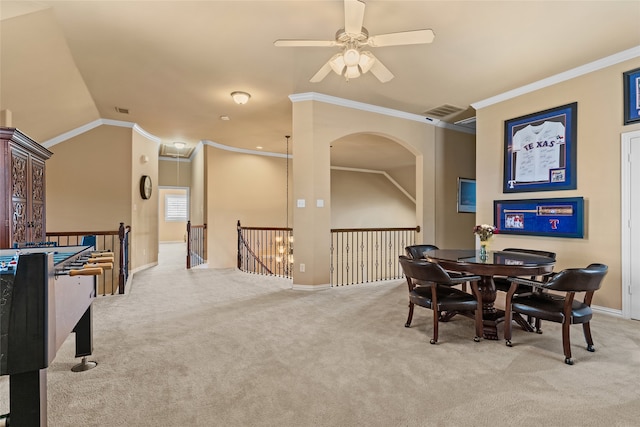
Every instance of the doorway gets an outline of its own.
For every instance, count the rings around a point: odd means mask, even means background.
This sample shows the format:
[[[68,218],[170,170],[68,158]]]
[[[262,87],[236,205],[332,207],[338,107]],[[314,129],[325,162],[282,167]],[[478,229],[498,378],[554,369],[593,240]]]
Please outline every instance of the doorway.
[[[622,306],[624,318],[640,319],[640,263],[636,261],[640,258],[640,130],[622,134],[621,140],[622,144],[621,151],[621,172],[622,204],[621,208],[622,274]]]
[[[189,217],[189,189],[181,187],[159,187],[159,242],[166,243],[186,242],[187,234],[187,221]]]

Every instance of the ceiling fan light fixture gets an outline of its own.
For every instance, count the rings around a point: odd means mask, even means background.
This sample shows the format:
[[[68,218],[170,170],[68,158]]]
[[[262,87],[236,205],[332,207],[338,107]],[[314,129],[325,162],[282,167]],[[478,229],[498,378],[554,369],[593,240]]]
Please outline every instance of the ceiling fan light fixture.
[[[344,57],[344,61],[347,66],[348,67],[355,66],[359,63],[360,57],[360,53],[357,49],[353,48],[350,48],[345,50],[343,55]]]
[[[341,75],[342,75],[343,72],[346,65],[342,54],[343,53],[339,53],[335,55],[330,59],[329,63],[332,69],[336,74]]]
[[[367,73],[371,68],[373,65],[375,61],[375,57],[369,52],[362,52],[360,56],[359,62],[358,64],[363,74]]]
[[[240,91],[235,91],[231,93],[231,96],[235,103],[239,105],[243,105],[247,103],[251,96],[249,93]]]
[[[345,77],[348,79],[356,78],[360,76],[360,72],[357,65],[352,65],[354,66],[348,66],[345,73]]]

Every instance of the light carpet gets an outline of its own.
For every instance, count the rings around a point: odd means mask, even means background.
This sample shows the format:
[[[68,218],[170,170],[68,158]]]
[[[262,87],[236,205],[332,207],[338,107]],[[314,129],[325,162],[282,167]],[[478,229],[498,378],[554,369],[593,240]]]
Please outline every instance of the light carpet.
[[[528,333],[514,327],[513,348],[506,347],[503,340],[474,342],[473,320],[459,316],[440,326],[440,343],[429,345],[432,328],[431,311],[416,306],[412,328],[404,328],[408,309],[407,286],[403,280],[310,291],[293,291],[290,280],[246,274],[233,269],[185,269],[183,244],[162,244],[159,265],[136,274],[126,296],[100,297],[94,303],[94,353],[97,368],[77,374],[69,370],[75,365],[73,336],[66,340],[48,371],[49,426],[56,426],[385,426],[640,426],[640,323],[596,313],[591,325],[597,352],[587,353],[580,325],[572,327],[573,366],[564,365],[560,326],[543,322],[544,334]],[[8,412],[8,377],[0,378],[0,413]]]

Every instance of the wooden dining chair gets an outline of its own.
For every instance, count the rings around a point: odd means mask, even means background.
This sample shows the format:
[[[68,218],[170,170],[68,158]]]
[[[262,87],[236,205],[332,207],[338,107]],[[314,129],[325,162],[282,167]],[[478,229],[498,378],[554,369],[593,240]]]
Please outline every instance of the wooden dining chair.
[[[556,258],[556,253],[554,252],[538,250],[518,248],[506,248],[502,250],[505,252],[513,252],[529,254],[542,256],[552,258],[555,262]],[[493,278],[495,284],[496,290],[507,293],[511,285],[507,277],[497,276]],[[522,285],[517,290],[516,294],[530,292],[534,289],[530,286]],[[531,277],[531,279],[535,280],[535,277]],[[543,281],[543,277],[539,279]]]
[[[554,252],[530,249],[516,248],[506,248],[502,251],[509,252],[513,252],[537,255],[552,258],[555,262],[556,258],[556,253]],[[497,291],[508,292],[511,285],[507,277],[501,276],[494,276],[493,280]],[[534,292],[534,288],[527,285],[519,285],[515,293],[517,295],[532,292]],[[530,316],[527,316],[527,322],[530,326],[529,331],[533,328],[534,322],[537,329],[539,330],[539,322]],[[537,278],[533,276],[529,278],[533,280],[539,279],[537,280],[547,281],[554,273],[548,273],[550,274]]]
[[[405,252],[407,257],[411,259],[425,259],[426,257],[425,255],[428,251],[440,249],[437,246],[429,244],[422,244],[420,245],[413,245],[405,247]],[[461,290],[467,293],[467,282],[463,282],[461,285]]]
[[[482,298],[478,288],[478,283],[480,276],[455,273],[449,273],[436,263],[421,259],[413,259],[400,255],[399,260],[407,281],[409,292],[409,312],[405,327],[410,327],[412,320],[415,305],[431,309],[433,313],[433,336],[429,343],[434,344],[438,342],[438,329],[441,313],[450,311],[465,312],[474,312],[476,334],[474,340],[479,341],[483,333],[482,304]],[[473,295],[452,287],[463,282],[470,282],[473,291]]]
[[[572,365],[570,339],[570,325],[575,324],[582,324],[588,352],[595,351],[591,334],[590,323],[592,316],[591,302],[594,294],[601,286],[602,281],[608,270],[607,266],[603,264],[591,264],[585,268],[572,268],[563,270],[546,282],[535,280],[513,277],[508,279],[511,285],[507,294],[504,335],[507,346],[511,346],[512,333],[511,328],[512,312],[534,317],[538,320],[546,320],[562,324],[562,334],[565,363]],[[520,285],[530,286],[538,289],[557,292],[536,292],[514,295]],[[576,293],[584,293],[584,301],[575,300]],[[537,322],[537,332],[542,333]]]

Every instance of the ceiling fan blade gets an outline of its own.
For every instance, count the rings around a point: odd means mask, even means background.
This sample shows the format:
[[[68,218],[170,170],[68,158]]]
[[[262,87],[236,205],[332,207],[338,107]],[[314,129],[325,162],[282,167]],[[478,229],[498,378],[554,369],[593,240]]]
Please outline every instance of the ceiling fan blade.
[[[372,56],[374,60],[373,64],[370,69],[371,72],[380,82],[385,83],[389,81],[394,78],[394,76],[387,67],[383,64],[374,56],[369,52],[367,53]]]
[[[344,0],[345,26],[345,32],[349,34],[360,34],[362,30],[365,9],[365,5],[362,1],[356,0]]]
[[[330,64],[330,61],[327,61],[320,69],[310,80],[310,82],[314,83],[322,81],[332,70],[332,68]]]
[[[332,47],[338,45],[335,40],[328,41],[322,40],[296,40],[281,39],[274,41],[274,46],[279,47]]]
[[[421,30],[409,31],[385,34],[369,37],[367,43],[370,46],[375,47],[379,47],[400,45],[423,44],[430,43],[434,40],[435,36],[434,32],[430,29],[425,29]]]

